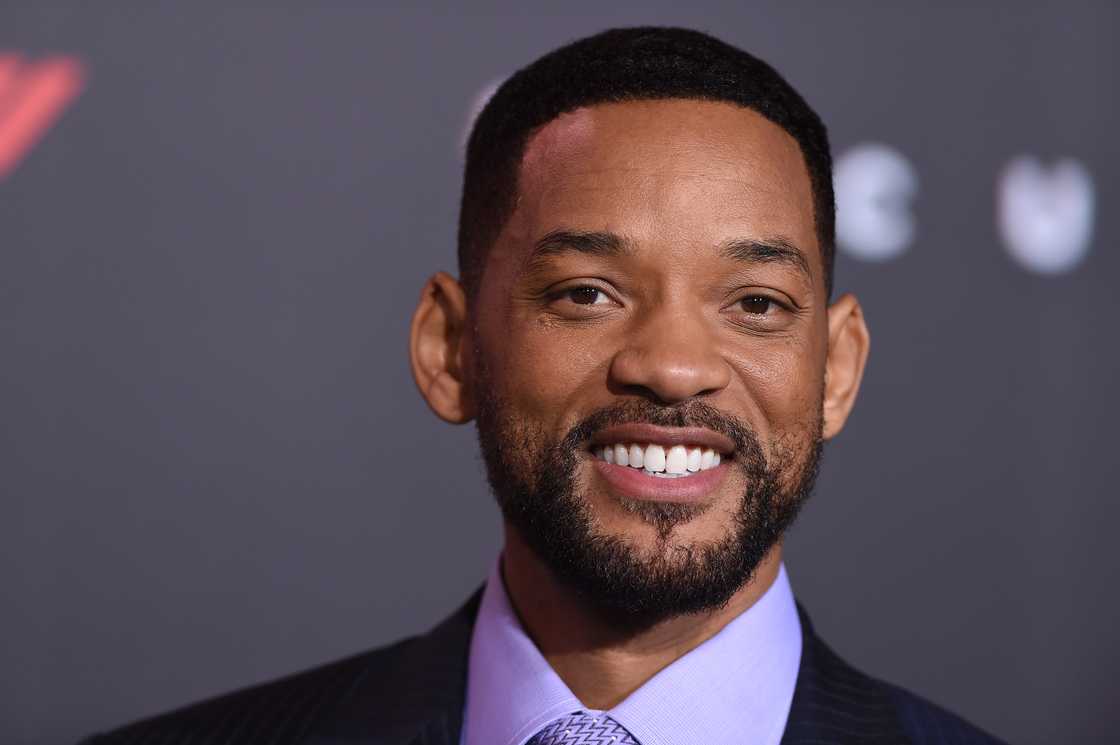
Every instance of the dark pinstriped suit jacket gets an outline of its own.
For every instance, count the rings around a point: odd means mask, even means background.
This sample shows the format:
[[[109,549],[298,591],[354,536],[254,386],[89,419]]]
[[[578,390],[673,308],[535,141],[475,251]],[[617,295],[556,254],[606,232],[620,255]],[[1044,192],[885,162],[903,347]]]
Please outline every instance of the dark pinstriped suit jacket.
[[[470,638],[481,595],[481,588],[458,611],[428,633],[292,676],[239,691],[131,725],[85,741],[87,745],[459,745]],[[948,712],[904,690],[867,676],[842,661],[815,633],[803,609],[799,606],[804,645],[793,701],[782,745],[876,744],[881,745],[999,745],[998,741]]]

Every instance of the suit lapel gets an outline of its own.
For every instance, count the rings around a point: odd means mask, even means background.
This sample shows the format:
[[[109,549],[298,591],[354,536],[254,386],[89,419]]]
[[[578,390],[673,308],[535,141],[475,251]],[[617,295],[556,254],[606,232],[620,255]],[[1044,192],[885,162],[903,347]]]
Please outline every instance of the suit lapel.
[[[455,613],[426,634],[412,638],[373,653],[365,670],[340,702],[322,718],[322,725],[307,738],[308,745],[458,745],[462,723],[470,640],[482,593],[481,586]]]
[[[790,712],[781,745],[795,745],[828,743],[832,745],[907,745],[911,742],[900,727],[893,707],[882,684],[856,670],[839,658],[816,634],[804,609],[798,604],[803,640],[802,656]]]

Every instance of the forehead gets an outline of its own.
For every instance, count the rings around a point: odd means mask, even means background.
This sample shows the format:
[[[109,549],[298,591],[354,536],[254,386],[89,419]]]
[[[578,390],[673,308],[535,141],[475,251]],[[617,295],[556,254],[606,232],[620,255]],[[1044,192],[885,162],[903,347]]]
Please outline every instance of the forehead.
[[[571,221],[588,223],[562,227],[615,230],[665,238],[681,237],[718,242],[730,233],[787,235],[819,260],[814,223],[811,184],[799,145],[787,132],[750,109],[723,102],[671,99],[602,104],[579,109],[556,118],[539,130],[528,140],[519,171],[518,199],[508,227],[522,239]]]

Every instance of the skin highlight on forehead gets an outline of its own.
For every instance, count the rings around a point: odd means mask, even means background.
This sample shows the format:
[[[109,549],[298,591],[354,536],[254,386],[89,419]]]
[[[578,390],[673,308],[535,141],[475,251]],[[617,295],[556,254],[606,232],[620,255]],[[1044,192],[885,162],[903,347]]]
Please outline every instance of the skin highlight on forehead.
[[[522,177],[550,167],[553,163],[566,160],[583,147],[595,136],[595,115],[590,107],[582,107],[571,112],[565,113],[545,125],[532,135],[526,145],[521,166]]]

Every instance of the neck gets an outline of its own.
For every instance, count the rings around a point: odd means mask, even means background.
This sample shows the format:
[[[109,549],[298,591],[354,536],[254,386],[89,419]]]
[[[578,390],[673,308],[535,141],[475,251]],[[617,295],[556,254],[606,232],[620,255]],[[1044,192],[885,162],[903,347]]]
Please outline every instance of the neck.
[[[502,561],[502,573],[511,603],[527,632],[550,665],[578,699],[588,708],[604,710],[614,707],[661,670],[717,633],[729,622],[757,602],[776,579],[781,559],[781,543],[776,544],[766,555],[749,581],[735,593],[725,606],[708,612],[673,617],[637,633],[628,633],[612,627],[577,595],[556,580],[551,572],[521,540],[517,532],[507,526]]]

